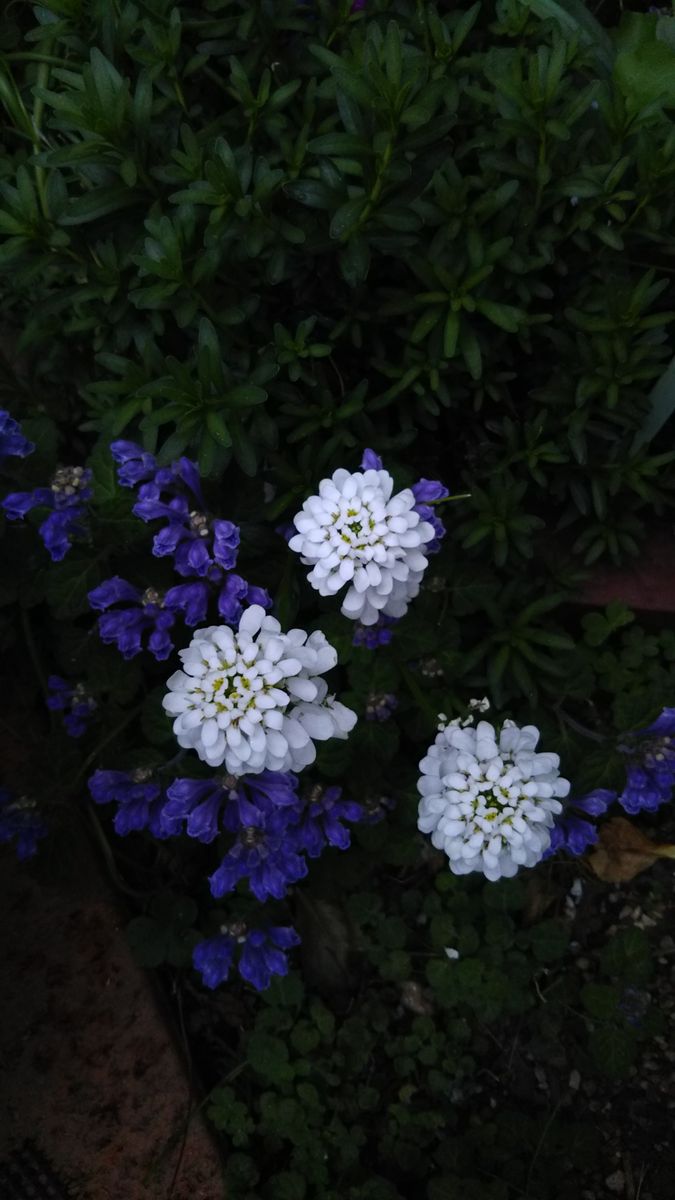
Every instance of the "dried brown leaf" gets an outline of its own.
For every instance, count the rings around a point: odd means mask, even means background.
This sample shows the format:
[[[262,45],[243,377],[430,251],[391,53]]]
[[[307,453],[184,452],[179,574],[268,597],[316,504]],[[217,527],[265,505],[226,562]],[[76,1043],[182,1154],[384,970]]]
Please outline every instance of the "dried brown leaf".
[[[542,919],[546,912],[559,902],[563,893],[561,888],[542,876],[534,874],[528,880],[526,900],[522,916],[523,924],[528,927]]]
[[[597,877],[606,882],[623,882],[631,880],[639,873],[650,867],[659,857],[675,858],[675,845],[655,843],[645,836],[638,828],[625,818],[617,817],[606,822],[600,829],[598,842],[590,854],[588,860],[591,868]]]

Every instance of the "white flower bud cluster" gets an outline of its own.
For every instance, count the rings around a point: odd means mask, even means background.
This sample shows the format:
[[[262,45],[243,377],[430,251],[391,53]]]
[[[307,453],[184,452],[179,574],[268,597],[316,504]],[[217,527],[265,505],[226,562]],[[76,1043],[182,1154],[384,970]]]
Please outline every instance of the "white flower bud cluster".
[[[498,732],[492,724],[481,719],[474,728],[455,721],[443,726],[420,765],[418,829],[429,835],[434,846],[447,854],[451,871],[458,875],[480,870],[489,880],[513,876],[521,866],[535,866],[548,848],[555,815],[562,810],[560,799],[568,794],[571,784],[559,774],[559,755],[534,752],[540,736],[535,726],[519,727],[508,719]]]
[[[347,586],[341,609],[344,616],[367,625],[375,624],[381,614],[400,619],[405,613],[409,603],[417,594],[428,562],[423,549],[435,537],[434,528],[414,511],[415,497],[410,488],[393,495],[393,478],[387,471],[371,469],[353,473],[339,468],[330,479],[321,480],[318,494],[307,499],[293,521],[298,532],[289,540],[290,549],[301,555],[303,563],[312,567],[307,579],[322,596],[335,595]]]
[[[171,676],[163,703],[165,710],[175,718],[173,728],[180,746],[195,749],[200,759],[214,768],[223,764],[233,776],[271,771],[300,771],[316,759],[315,741],[346,737],[356,722],[356,714],[328,695],[327,683],[320,676],[337,664],[337,653],[320,631],[309,634],[298,628],[282,634],[280,624],[258,605],[251,606],[242,614],[237,632],[224,625],[197,630],[189,646],[180,652],[184,669]]]

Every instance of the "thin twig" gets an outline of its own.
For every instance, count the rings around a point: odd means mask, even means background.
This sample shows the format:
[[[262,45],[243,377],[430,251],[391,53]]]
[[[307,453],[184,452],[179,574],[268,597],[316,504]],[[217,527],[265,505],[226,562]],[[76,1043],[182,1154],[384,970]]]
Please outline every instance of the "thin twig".
[[[79,782],[84,776],[91,765],[98,757],[102,750],[120,734],[131,722],[137,718],[141,711],[141,706],[139,705],[132,710],[97,746],[87,757],[80,768],[75,778],[75,783]]]

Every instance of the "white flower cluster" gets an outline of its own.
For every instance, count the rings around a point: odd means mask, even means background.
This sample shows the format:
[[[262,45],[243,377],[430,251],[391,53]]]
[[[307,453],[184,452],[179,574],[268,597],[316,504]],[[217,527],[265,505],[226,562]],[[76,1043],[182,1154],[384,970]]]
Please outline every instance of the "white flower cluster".
[[[266,614],[261,606],[253,605],[243,613],[237,632],[226,626],[214,626],[197,631],[188,647],[179,652],[184,668],[171,676],[163,703],[165,710],[175,718],[173,728],[180,746],[195,749],[200,759],[214,767],[225,764],[226,771],[235,776],[264,771],[300,771],[316,759],[314,740],[323,741],[332,737],[345,738],[356,722],[356,714],[327,694],[327,684],[320,676],[337,664],[337,653],[320,631],[309,634],[298,628],[282,634],[279,622]]]
[[[540,736],[535,726],[518,727],[513,721],[505,721],[499,732],[490,723],[480,720],[474,729],[455,721],[442,728],[420,765],[418,829],[431,836],[433,845],[447,854],[451,871],[459,875],[480,870],[490,881],[515,875],[521,866],[533,867],[542,857],[550,844],[550,829],[562,808],[559,798],[567,795],[571,784],[559,774],[559,755],[534,752]]]
[[[334,595],[347,585],[341,611],[344,615],[365,625],[375,624],[381,614],[397,618],[404,616],[411,599],[416,596],[428,562],[423,549],[435,536],[433,527],[414,511],[416,500],[410,488],[393,495],[393,478],[387,471],[371,469],[353,473],[340,469],[319,484],[319,494],[308,498],[293,520],[298,533],[290,539],[289,548],[301,555],[303,564],[313,566],[307,579],[322,596]]]

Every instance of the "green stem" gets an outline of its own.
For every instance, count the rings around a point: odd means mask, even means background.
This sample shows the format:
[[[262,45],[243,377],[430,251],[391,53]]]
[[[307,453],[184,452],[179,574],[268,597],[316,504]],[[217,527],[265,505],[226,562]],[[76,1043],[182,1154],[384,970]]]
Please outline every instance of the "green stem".
[[[138,717],[142,710],[142,706],[139,705],[133,709],[125,717],[97,746],[86,758],[75,777],[74,783],[78,783],[84,776],[92,764],[99,756],[102,750],[110,743],[133,721]]]
[[[131,887],[122,879],[117,870],[112,850],[98,818],[94,810],[89,806],[87,810],[94,834],[103,855],[109,875],[116,888],[135,899],[145,899],[153,891],[140,891]]]
[[[471,498],[472,493],[461,493],[450,495],[447,497],[436,500],[429,501],[428,503],[432,506],[439,506],[451,502]]]
[[[44,672],[33,634],[27,608],[21,608],[21,624],[24,637],[35,673],[42,691],[45,696],[48,694],[47,678]]]
[[[53,55],[22,51],[18,52],[6,53],[5,58],[9,61],[28,61],[66,67],[68,66],[68,59],[57,57]]]
[[[34,135],[34,146],[36,153],[40,151],[42,142],[41,133],[41,127],[44,110],[44,101],[36,94],[35,96],[32,114],[32,123]],[[42,211],[45,220],[50,220],[50,215],[46,187],[46,178],[43,166],[35,165],[35,178]],[[46,50],[47,54],[38,67],[36,83],[36,93],[39,88],[46,88],[49,78],[50,64],[47,58],[52,43],[47,43]]]
[[[430,703],[426,695],[409,669],[399,662],[398,666],[404,680],[414,698],[423,710],[427,712],[436,724],[438,720],[438,713],[434,705]]]

